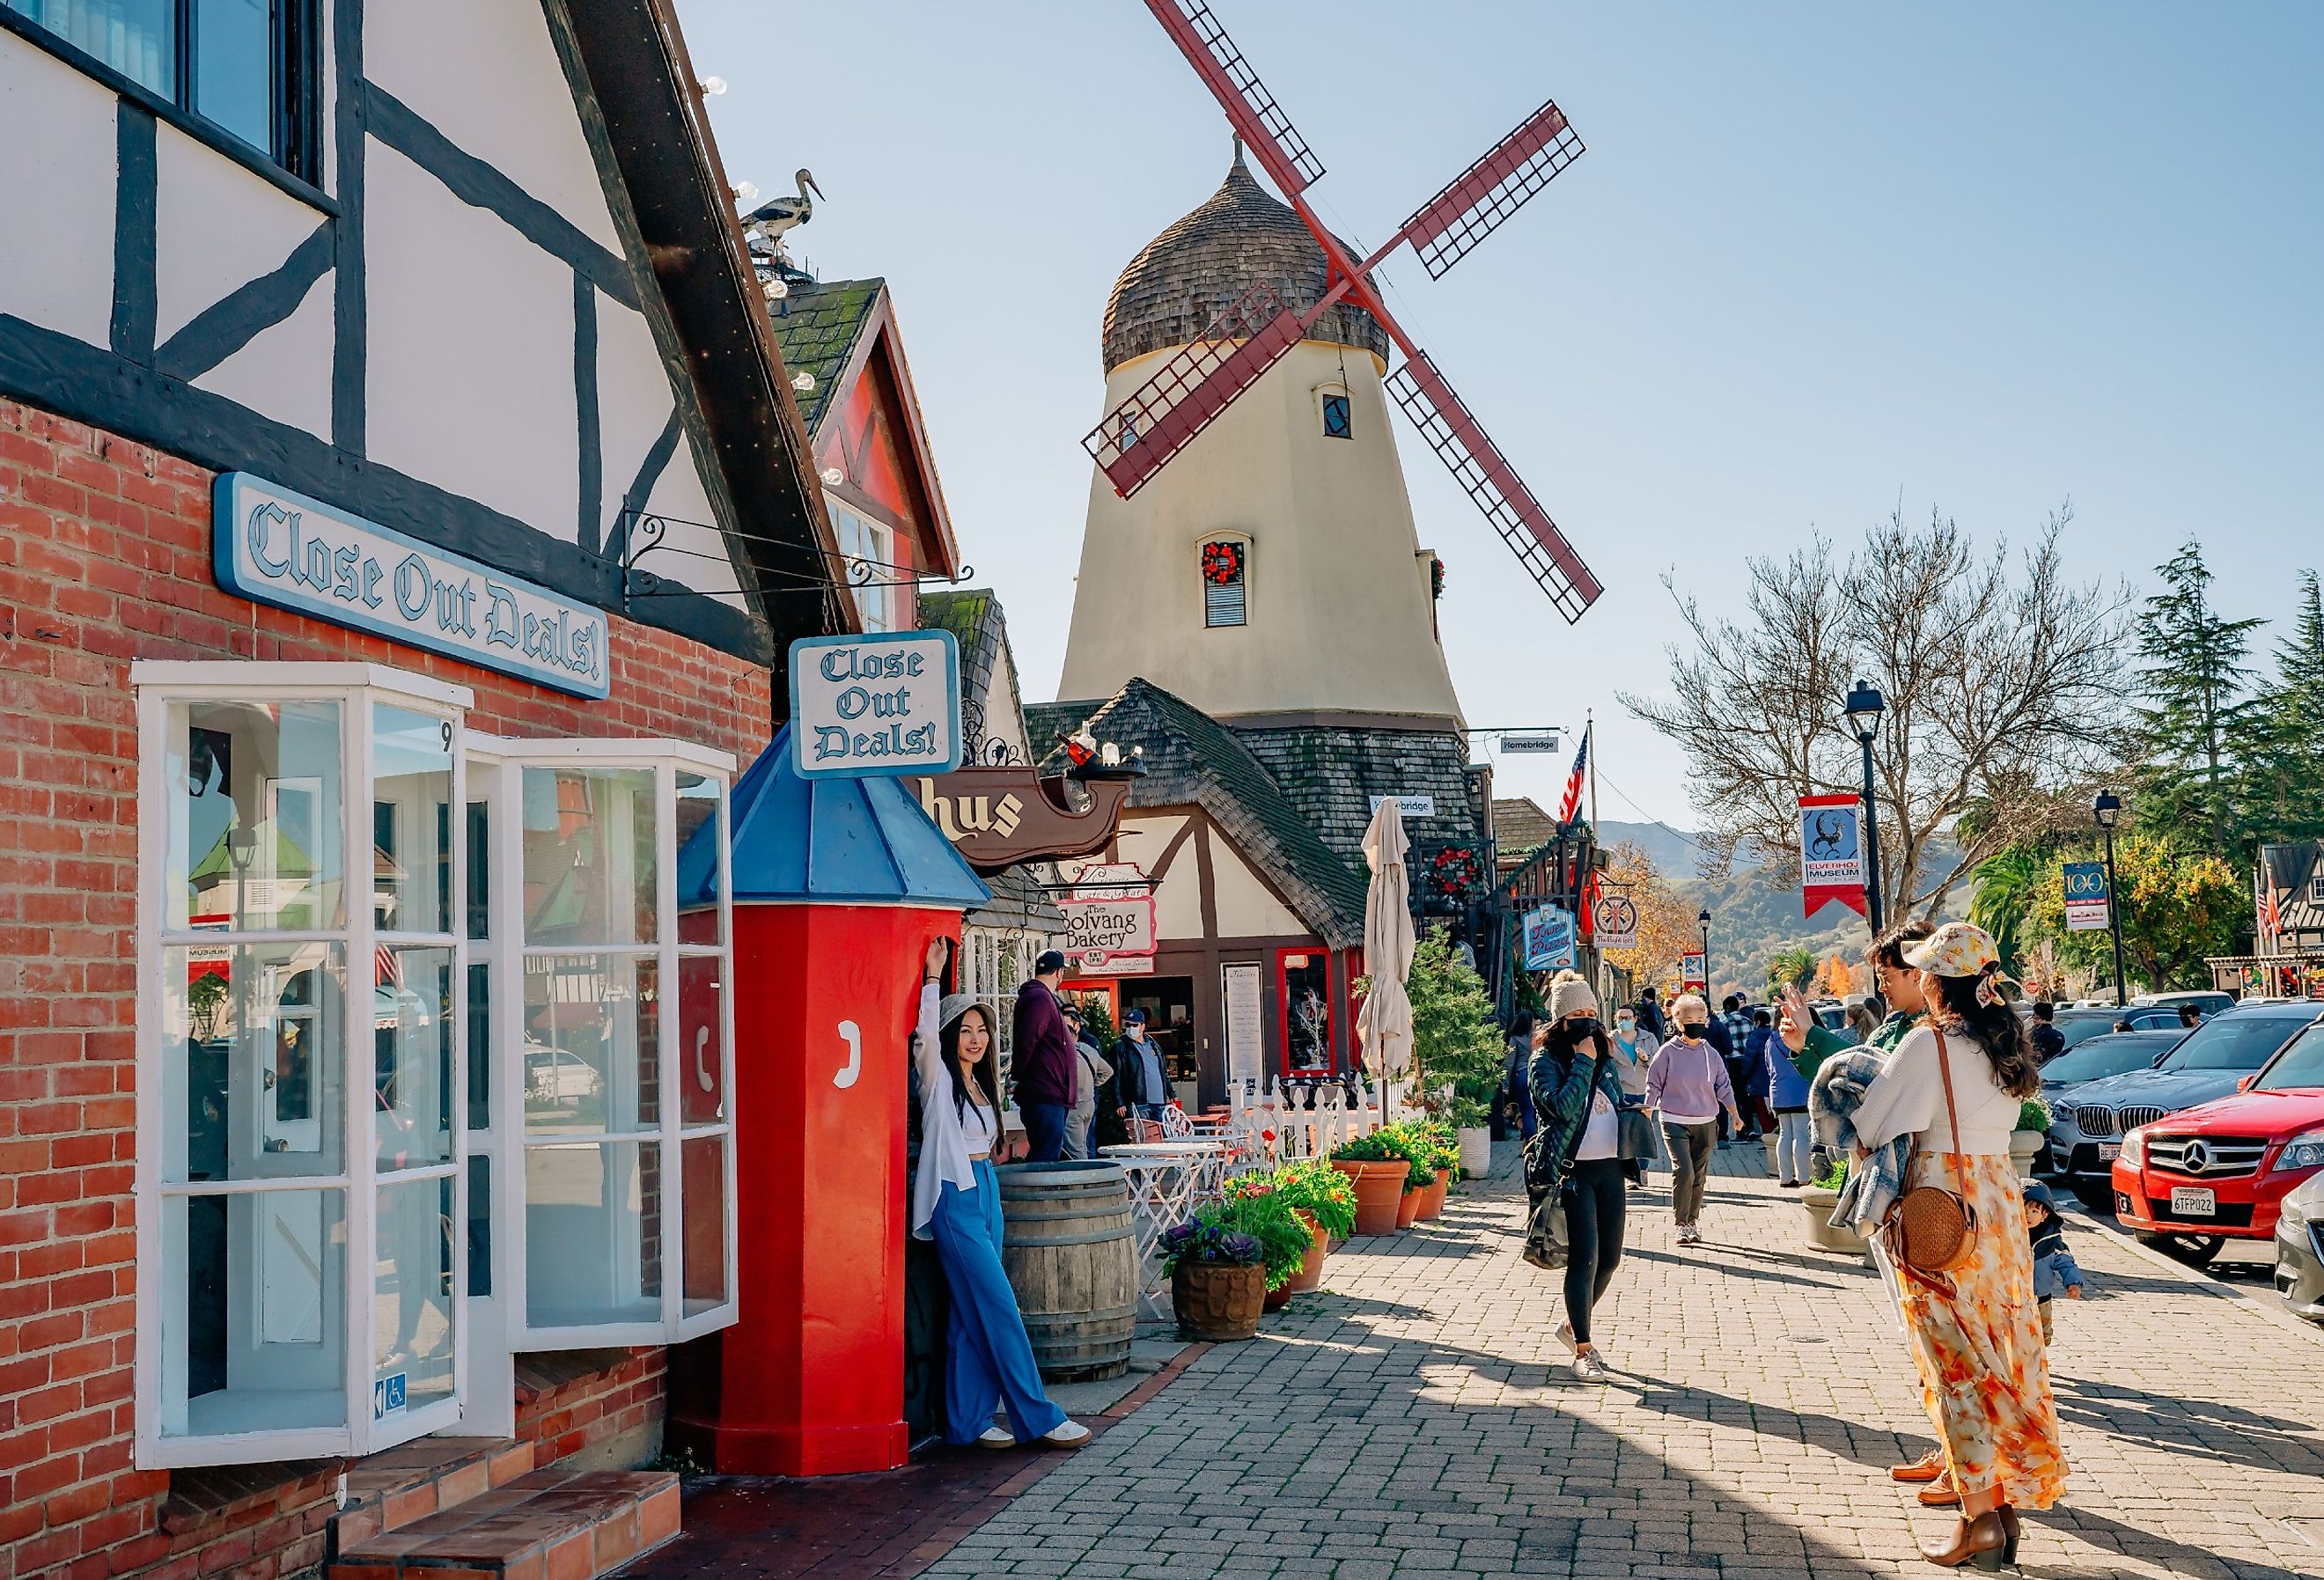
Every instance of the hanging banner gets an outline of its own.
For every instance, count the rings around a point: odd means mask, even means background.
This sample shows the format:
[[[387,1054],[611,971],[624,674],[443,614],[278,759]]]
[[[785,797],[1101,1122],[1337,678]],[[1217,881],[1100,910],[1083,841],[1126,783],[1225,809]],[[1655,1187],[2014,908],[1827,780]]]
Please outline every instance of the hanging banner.
[[[961,765],[960,670],[957,643],[950,631],[930,630],[797,639],[789,648],[790,726],[795,772],[801,777],[947,775]]]
[[[2103,863],[2065,863],[2062,867],[2062,883],[2066,925],[2069,931],[2104,931],[2110,927],[2110,896]]]
[[[1157,950],[1155,901],[1151,898],[1088,899],[1074,895],[1060,895],[1054,901],[1068,925],[1062,951],[1078,960],[1084,969],[1092,969],[1118,956],[1151,956]]]
[[[1799,797],[1803,915],[1812,918],[1834,900],[1867,915],[1865,860],[1860,834],[1861,799],[1853,793]]]
[[[1572,968],[1576,963],[1574,917],[1571,912],[1554,905],[1545,905],[1526,912],[1524,919],[1524,938],[1526,970],[1546,970]]]
[[[1683,990],[1700,993],[1708,992],[1707,958],[1702,953],[1690,953],[1682,956],[1682,985]]]
[[[1637,941],[1638,918],[1636,904],[1625,895],[1602,892],[1592,901],[1590,910],[1593,944],[1601,950],[1622,950],[1635,947]]]

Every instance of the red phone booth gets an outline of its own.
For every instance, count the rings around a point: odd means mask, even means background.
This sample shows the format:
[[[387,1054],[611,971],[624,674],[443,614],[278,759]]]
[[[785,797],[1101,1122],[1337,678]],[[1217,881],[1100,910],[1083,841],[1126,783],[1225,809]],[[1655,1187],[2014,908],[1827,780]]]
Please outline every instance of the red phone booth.
[[[989,900],[989,891],[896,778],[799,778],[786,729],[737,782],[731,799],[736,1036],[735,1133],[740,1271],[738,1323],[673,1351],[669,1441],[725,1474],[835,1474],[894,1468],[908,1458],[904,1402],[905,1160],[909,1040],[928,940],[958,936],[962,912]],[[712,863],[680,856],[679,892],[690,899],[715,876]]]

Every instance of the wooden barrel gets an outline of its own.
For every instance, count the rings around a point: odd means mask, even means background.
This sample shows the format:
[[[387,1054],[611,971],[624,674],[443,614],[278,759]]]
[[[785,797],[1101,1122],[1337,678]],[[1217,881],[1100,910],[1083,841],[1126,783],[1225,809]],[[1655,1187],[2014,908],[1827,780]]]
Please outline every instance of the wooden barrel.
[[[1116,1377],[1127,1370],[1135,1330],[1139,1270],[1128,1183],[1120,1166],[1108,1161],[1074,1161],[1008,1165],[996,1169],[1004,1223],[1001,1260],[1019,1304],[1040,1373],[1053,1381]]]

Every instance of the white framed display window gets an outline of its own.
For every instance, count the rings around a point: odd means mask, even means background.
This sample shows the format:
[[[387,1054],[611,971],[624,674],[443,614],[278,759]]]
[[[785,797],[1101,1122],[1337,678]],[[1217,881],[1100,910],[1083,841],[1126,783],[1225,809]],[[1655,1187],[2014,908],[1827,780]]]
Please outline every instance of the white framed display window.
[[[455,1078],[465,947],[453,924],[465,910],[462,723],[468,689],[369,663],[139,662],[132,666],[140,730],[136,1458],[158,1467],[368,1453],[459,1422],[463,1392],[465,1084]]]
[[[733,1217],[732,927],[726,794],[733,765],[729,755],[668,741],[498,741],[484,817],[494,832],[489,861],[492,1148],[494,1295],[512,1352],[676,1342],[729,1324],[735,1318],[736,1235]]]

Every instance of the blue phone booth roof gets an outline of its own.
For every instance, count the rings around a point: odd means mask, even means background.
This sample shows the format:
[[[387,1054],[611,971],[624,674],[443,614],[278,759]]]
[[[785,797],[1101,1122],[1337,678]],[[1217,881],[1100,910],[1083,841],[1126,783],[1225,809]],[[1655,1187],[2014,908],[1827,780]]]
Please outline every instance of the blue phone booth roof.
[[[735,783],[730,799],[732,881],[734,903],[802,902],[914,905],[970,910],[984,905],[991,894],[897,777],[802,778],[794,771],[788,725]],[[707,840],[715,836],[715,823],[699,828],[679,853],[678,879],[681,907],[715,901],[715,870]]]

